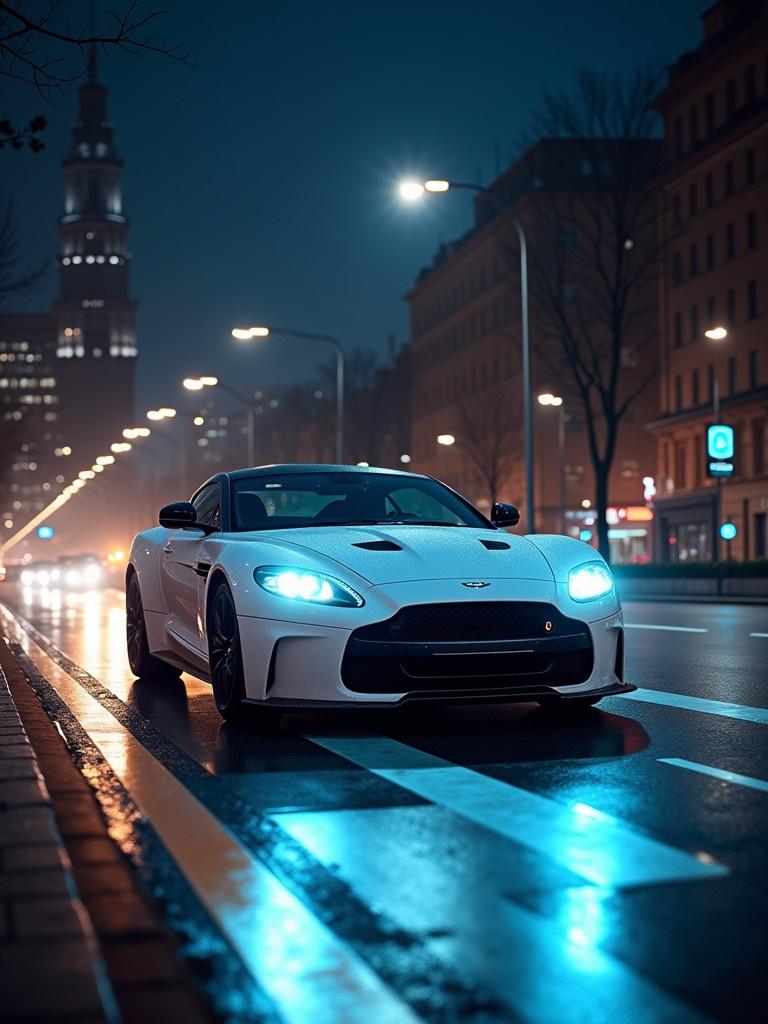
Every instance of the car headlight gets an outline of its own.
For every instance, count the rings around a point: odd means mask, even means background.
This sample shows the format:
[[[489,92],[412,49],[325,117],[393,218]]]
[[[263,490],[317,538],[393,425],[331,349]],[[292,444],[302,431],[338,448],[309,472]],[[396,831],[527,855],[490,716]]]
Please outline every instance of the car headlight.
[[[80,573],[75,570],[67,570],[65,577],[65,581],[67,585],[72,586],[76,586],[80,584],[81,580]]]
[[[29,586],[35,582],[35,572],[30,569],[26,569],[21,572],[20,578],[22,585]]]
[[[569,572],[568,581],[568,592],[571,599],[579,602],[595,600],[610,593],[613,588],[613,580],[611,572],[603,562],[593,561],[578,565]]]
[[[297,568],[277,566],[264,566],[254,570],[254,579],[259,586],[275,596],[331,606],[360,607],[364,604],[363,598],[348,585],[337,579],[321,573],[313,573]]]

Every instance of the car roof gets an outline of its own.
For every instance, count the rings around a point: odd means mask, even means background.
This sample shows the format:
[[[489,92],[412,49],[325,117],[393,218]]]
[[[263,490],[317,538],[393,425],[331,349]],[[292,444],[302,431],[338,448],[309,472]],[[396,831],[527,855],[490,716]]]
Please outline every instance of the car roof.
[[[426,479],[426,475],[378,467],[363,467],[355,465],[323,464],[275,464],[237,470],[223,474],[234,480],[258,476],[272,476],[276,474],[286,475],[308,473],[336,472],[355,473],[401,476]]]

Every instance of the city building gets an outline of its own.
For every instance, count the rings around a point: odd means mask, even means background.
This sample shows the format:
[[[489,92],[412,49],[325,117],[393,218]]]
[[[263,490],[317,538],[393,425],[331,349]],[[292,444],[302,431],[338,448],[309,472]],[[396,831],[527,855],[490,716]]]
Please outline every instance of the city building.
[[[66,481],[91,464],[133,419],[136,356],[135,301],[129,295],[130,254],[127,247],[128,223],[122,208],[122,162],[116,154],[106,105],[107,91],[97,80],[96,53],[92,47],[87,80],[78,88],[78,110],[69,151],[64,160],[64,210],[59,222],[58,296],[49,314],[0,314],[0,414],[3,424],[3,447],[11,455],[0,469],[0,537],[7,536],[45,505]]]
[[[658,442],[656,513],[658,558],[668,561],[700,561],[719,556],[743,559],[768,556],[768,464],[766,456],[768,417],[768,8],[763,2],[721,0],[703,14],[704,38],[697,49],[682,56],[670,69],[668,84],[655,102],[664,120],[667,169],[660,183],[662,228],[669,241],[667,273],[662,278],[660,302],[662,361],[660,384],[661,415],[651,425]],[[717,420],[735,427],[734,476],[719,480],[709,476],[705,437],[707,426]],[[736,536],[726,544],[718,536],[723,523],[734,524]]]
[[[408,296],[411,324],[411,467],[445,480],[488,512],[493,500],[507,500],[521,507],[525,528],[524,457],[522,419],[519,249],[506,205],[511,207],[527,231],[530,266],[541,263],[543,247],[553,245],[544,228],[542,210],[578,194],[608,192],[616,174],[609,155],[621,154],[623,161],[655,169],[661,143],[641,139],[586,143],[576,139],[542,139],[487,189],[502,202],[485,193],[475,198],[475,223],[463,237],[439,250],[431,266],[423,269]],[[585,419],[571,376],[562,369],[563,358],[547,333],[552,329],[542,312],[534,281],[530,288],[535,438],[536,529],[549,532],[563,531],[590,541],[596,540],[594,503],[595,485]],[[656,389],[650,385],[635,398],[622,423],[608,486],[611,549],[614,560],[647,560],[652,554],[650,494],[655,473],[655,445],[644,424],[658,412]],[[631,394],[648,371],[647,361],[629,346],[622,354],[622,386]],[[563,399],[563,405],[538,405],[535,396],[550,392]],[[655,287],[647,303],[653,318],[650,344],[656,345]],[[638,254],[645,240],[636,239]],[[599,155],[586,159],[587,150]]]

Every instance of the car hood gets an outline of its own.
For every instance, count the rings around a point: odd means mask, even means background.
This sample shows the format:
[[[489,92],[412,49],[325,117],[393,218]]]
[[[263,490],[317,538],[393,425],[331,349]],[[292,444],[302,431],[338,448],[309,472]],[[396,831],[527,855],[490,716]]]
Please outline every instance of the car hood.
[[[460,579],[481,581],[496,578],[516,578],[553,581],[554,577],[548,562],[535,545],[527,539],[500,531],[463,528],[404,525],[400,526],[303,528],[294,530],[264,531],[252,535],[254,540],[285,548],[285,557],[289,557],[289,549],[311,550],[342,565],[375,585],[429,579]]]

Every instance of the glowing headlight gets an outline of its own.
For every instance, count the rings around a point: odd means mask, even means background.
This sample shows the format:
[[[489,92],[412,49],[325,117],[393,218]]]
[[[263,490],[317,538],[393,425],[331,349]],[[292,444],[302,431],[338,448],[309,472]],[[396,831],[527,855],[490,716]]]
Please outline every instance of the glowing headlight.
[[[84,578],[86,583],[98,583],[101,577],[101,570],[99,566],[94,564],[90,564],[84,570]]]
[[[605,596],[610,593],[613,587],[613,579],[610,571],[604,563],[597,561],[592,561],[578,566],[571,570],[568,577],[568,594],[575,601],[589,601]]]
[[[35,582],[35,572],[30,569],[26,569],[21,572],[20,578],[22,585],[29,586]]]
[[[351,588],[338,579],[318,573],[311,573],[301,569],[277,566],[263,566],[254,571],[254,580],[266,591],[276,596],[326,605],[352,607],[360,607],[364,603],[362,597]]]
[[[35,580],[39,585],[43,586],[47,586],[50,580],[50,575],[48,571],[44,570],[38,570],[35,576]]]

